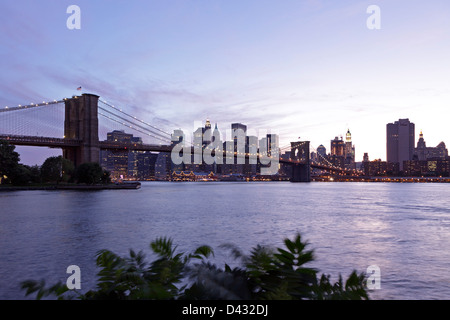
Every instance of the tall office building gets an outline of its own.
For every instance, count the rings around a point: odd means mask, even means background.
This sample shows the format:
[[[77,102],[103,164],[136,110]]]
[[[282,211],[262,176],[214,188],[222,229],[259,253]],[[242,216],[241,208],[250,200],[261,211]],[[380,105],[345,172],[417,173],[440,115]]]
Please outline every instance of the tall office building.
[[[217,141],[217,142],[221,141],[221,135],[217,125],[217,124],[216,122],[215,127],[213,131],[213,134],[211,138],[211,142],[213,142]]]
[[[232,123],[231,126],[232,132],[233,146],[234,152],[238,155],[234,160],[234,164],[231,168],[232,173],[237,174],[243,175],[245,172],[245,165],[249,161],[241,156],[239,157],[240,154],[244,153],[247,148],[247,138],[246,140],[247,132],[247,126],[243,124],[239,123]]]
[[[408,160],[412,160],[414,152],[415,132],[415,125],[407,119],[400,119],[392,123],[387,123],[387,134],[386,138],[387,144],[387,162],[398,163],[400,170],[403,170],[403,162]]]
[[[333,165],[342,168],[346,167],[345,166],[345,144],[342,138],[343,137],[338,137],[336,136],[334,140],[331,140],[330,149],[330,155],[329,160]]]
[[[277,134],[268,134],[266,135],[267,139],[267,146],[268,156],[272,157],[276,156],[275,157],[279,156],[279,138]]]
[[[142,151],[130,150],[124,149],[126,150],[101,150],[101,166],[110,172],[112,179],[124,179],[147,180],[155,179],[155,162],[158,155],[150,152]],[[114,130],[114,131],[107,133],[107,142],[114,142],[138,144],[143,144],[142,137],[134,137],[133,134],[126,133],[122,130]]]
[[[239,123],[232,123],[231,125],[232,133],[232,137],[234,144],[234,151],[237,151],[239,147],[240,149],[245,148],[246,141],[247,127],[246,125]]]
[[[158,180],[170,180],[171,172],[171,157],[170,153],[164,152],[160,152],[157,157],[155,163],[155,179]]]
[[[344,157],[345,153],[345,144],[342,138],[343,137],[338,138],[337,135],[334,140],[331,140],[331,155],[334,156],[340,156]]]
[[[245,175],[249,176],[253,176],[257,174],[258,170],[258,159],[257,155],[258,149],[258,137],[256,136],[247,136],[246,139],[246,148],[245,152],[249,154],[249,158],[246,162],[245,168],[244,170]]]
[[[322,159],[326,157],[326,149],[322,144],[318,147],[317,148],[317,153]]]
[[[369,158],[368,153],[364,153],[363,160],[363,162],[368,162],[369,160]]]
[[[146,152],[142,152],[137,155],[138,160],[137,163],[137,178],[140,180],[155,180],[156,176],[155,167],[158,156],[158,154],[156,153]]]
[[[356,169],[355,158],[355,146],[353,145],[350,131],[349,128],[346,134],[345,151],[345,165],[347,169]]]
[[[102,156],[102,161],[101,165],[110,172],[113,179],[127,178],[129,173],[128,171],[129,157],[129,150],[106,150]],[[107,133],[107,139],[106,141],[110,142],[131,143],[134,135],[126,133],[122,130],[116,130]]]
[[[138,179],[138,155],[144,152],[142,151],[130,150],[128,153],[128,178]],[[136,144],[143,144],[142,138],[140,137],[133,137],[132,135],[131,139],[131,143]]]
[[[173,132],[172,136],[171,134],[171,139],[172,145],[174,145],[184,141],[185,137],[184,132],[180,129],[175,129]]]
[[[203,143],[205,146],[210,144],[212,140],[212,136],[213,132],[211,128],[211,124],[209,119],[207,119],[205,124],[203,138]]]
[[[207,119],[204,127],[200,127],[195,130],[193,134],[193,139],[194,153],[192,156],[192,160],[190,165],[185,165],[185,169],[195,172],[210,172],[214,170],[213,164],[206,164],[203,158],[202,151],[209,146],[213,140],[213,133],[220,135],[218,132],[217,124],[213,132],[211,127],[211,123],[209,119]]]
[[[354,162],[355,160],[355,147],[352,142],[352,139],[351,134],[349,128],[346,134],[345,151],[346,160],[347,159],[349,160],[347,161]]]
[[[171,146],[173,149],[175,145],[182,144],[185,142],[185,136],[184,132],[180,129],[175,129],[172,134],[171,137]],[[184,161],[182,163],[178,164],[173,163],[173,161],[171,161],[171,166],[170,170],[171,172],[176,171],[183,171],[185,170],[185,166]]]

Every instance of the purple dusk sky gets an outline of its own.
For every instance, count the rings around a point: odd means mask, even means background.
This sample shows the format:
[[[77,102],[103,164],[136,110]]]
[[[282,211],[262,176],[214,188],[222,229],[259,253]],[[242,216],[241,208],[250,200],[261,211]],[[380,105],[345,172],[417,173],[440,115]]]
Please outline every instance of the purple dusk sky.
[[[391,1],[275,0],[119,1],[1,0],[0,5],[0,108],[69,97],[79,93],[75,88],[82,86],[83,92],[92,93],[169,132],[179,128],[191,133],[199,121],[203,122],[208,118],[222,130],[229,129],[231,122],[241,122],[260,134],[268,131],[279,134],[281,147],[297,139],[310,140],[313,148],[323,144],[329,152],[330,140],[350,129],[356,149],[356,160],[361,162],[364,152],[368,152],[371,160],[377,158],[386,159],[386,124],[406,117],[416,124],[416,141],[422,129],[428,146],[435,146],[442,141],[450,143],[449,117],[450,89],[450,2],[446,0],[419,1],[403,0]],[[18,147],[23,164],[40,164],[48,155],[61,152],[44,148]],[[74,4],[81,8],[81,29],[69,30],[66,25],[68,6]],[[365,23],[370,16],[366,11],[371,4],[381,8],[381,30],[370,30]]]

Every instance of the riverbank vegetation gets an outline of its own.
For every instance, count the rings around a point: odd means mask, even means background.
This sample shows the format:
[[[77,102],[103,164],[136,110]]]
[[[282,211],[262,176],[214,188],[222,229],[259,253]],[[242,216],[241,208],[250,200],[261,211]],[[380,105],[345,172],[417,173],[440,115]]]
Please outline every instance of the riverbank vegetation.
[[[89,185],[100,184],[107,184],[111,183],[110,173],[102,168],[98,163],[84,163],[77,167],[69,160],[65,159],[61,156],[55,156],[47,158],[41,166],[28,166],[20,163],[20,156],[15,150],[15,146],[4,140],[0,140],[0,185],[4,186],[23,186],[46,187],[50,185],[69,184],[85,184]]]
[[[150,263],[146,261],[144,253],[130,250],[128,257],[122,257],[108,250],[102,250],[97,253],[96,263],[99,268],[96,287],[84,293],[68,289],[67,285],[60,282],[48,287],[44,281],[29,280],[21,283],[22,290],[26,290],[26,295],[36,295],[37,299],[52,297],[59,299],[103,300],[107,299],[122,300],[153,299],[158,300],[320,300],[369,300],[365,274],[354,270],[345,281],[339,274],[339,280],[333,284],[330,280],[330,275],[323,274],[308,265],[314,260],[314,251],[305,249],[308,245],[298,233],[293,239],[284,239],[284,247],[273,249],[259,245],[253,248],[247,256],[236,247],[231,245],[222,246],[231,252],[241,266],[232,268],[226,263],[221,267],[210,262],[209,258],[215,255],[213,249],[207,245],[199,247],[191,253],[178,252],[171,239],[159,238],[150,243],[150,248],[158,258]]]

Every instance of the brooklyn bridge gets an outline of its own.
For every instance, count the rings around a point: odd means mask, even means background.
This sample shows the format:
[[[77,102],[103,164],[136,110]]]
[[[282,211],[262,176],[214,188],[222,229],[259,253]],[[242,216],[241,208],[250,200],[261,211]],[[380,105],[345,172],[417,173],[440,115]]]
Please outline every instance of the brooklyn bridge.
[[[62,149],[63,157],[73,162],[75,166],[88,162],[99,162],[101,150],[129,150],[171,153],[174,147],[171,135],[155,125],[139,119],[128,112],[116,107],[102,99],[98,95],[85,93],[80,95],[53,101],[8,107],[0,109],[0,139],[6,140],[12,145],[45,147]],[[290,151],[289,158],[279,156],[278,152],[271,156],[259,151],[251,153],[217,149],[210,151],[212,155],[219,153],[223,158],[272,160],[276,156],[276,162],[290,167],[290,182],[310,182],[313,174],[355,177],[362,175],[359,171],[346,169],[332,165],[323,157],[311,161],[309,141],[293,141],[290,145],[279,148],[280,151]],[[108,128],[108,123],[122,126],[127,130],[134,131],[151,138],[160,143],[148,143],[118,142],[99,139],[99,117],[107,123],[101,127],[105,130],[110,130],[112,126]],[[56,117],[48,117],[49,111],[52,115],[56,114],[60,121],[51,120]],[[194,154],[199,150],[192,146],[190,151]]]

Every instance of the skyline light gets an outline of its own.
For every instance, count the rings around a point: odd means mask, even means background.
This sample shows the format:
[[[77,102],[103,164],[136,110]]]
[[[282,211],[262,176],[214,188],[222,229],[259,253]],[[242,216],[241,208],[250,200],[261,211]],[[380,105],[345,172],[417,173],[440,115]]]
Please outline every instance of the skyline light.
[[[75,2],[42,0],[14,2],[9,0],[0,2],[0,68],[0,108],[26,105],[30,102],[51,101],[80,94],[79,86],[87,93],[92,93],[138,117],[169,132],[179,128],[192,134],[196,123],[204,123],[207,118],[221,130],[227,130],[233,122],[243,123],[253,130],[272,131],[280,135],[280,147],[298,139],[309,140],[315,149],[322,144],[329,150],[331,140],[336,136],[343,136],[350,129],[356,150],[356,161],[361,161],[366,151],[371,159],[386,159],[386,124],[405,118],[416,124],[416,138],[422,129],[428,146],[436,146],[441,142],[450,143],[450,133],[448,129],[450,73],[450,25],[448,1],[354,1],[288,0],[280,2],[266,0],[238,2],[234,1],[173,1],[120,2],[79,0]],[[48,154],[56,151],[44,148],[16,147],[24,164],[41,164]],[[381,30],[367,28],[367,7],[377,5],[381,10]],[[70,15],[65,11],[73,3],[81,8],[81,29],[69,29],[66,22]]]

